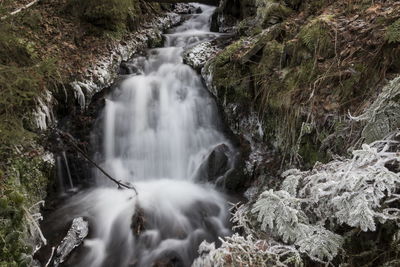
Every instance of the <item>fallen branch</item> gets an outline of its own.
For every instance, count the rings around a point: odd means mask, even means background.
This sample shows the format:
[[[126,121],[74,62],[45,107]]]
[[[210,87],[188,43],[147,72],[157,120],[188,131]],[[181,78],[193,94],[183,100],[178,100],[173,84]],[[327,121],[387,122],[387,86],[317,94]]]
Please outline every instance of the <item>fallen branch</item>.
[[[10,13],[8,14],[10,15],[6,15],[0,18],[0,20],[4,20],[9,17],[12,16],[13,16],[30,7],[39,2],[41,0],[35,0],[22,7]]]
[[[91,159],[90,158],[76,143],[75,139],[69,134],[61,131],[57,129],[54,130],[62,137],[79,153],[89,162],[98,169],[109,179],[118,185],[118,188],[124,188],[131,189],[135,191],[136,195],[138,195],[138,192],[134,186],[125,184],[119,181],[114,178],[109,174],[101,167]]]

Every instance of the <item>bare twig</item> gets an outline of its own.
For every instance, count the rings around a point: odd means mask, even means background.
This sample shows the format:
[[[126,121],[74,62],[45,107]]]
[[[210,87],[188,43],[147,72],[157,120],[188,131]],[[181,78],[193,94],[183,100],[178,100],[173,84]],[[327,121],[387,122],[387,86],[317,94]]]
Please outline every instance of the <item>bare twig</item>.
[[[48,267],[49,266],[54,255],[55,249],[55,247],[52,247],[52,251],[49,259],[45,266],[46,267]]]
[[[0,20],[4,20],[9,17],[12,16],[13,16],[30,7],[39,2],[39,0],[35,0],[22,7],[10,13],[8,14],[10,15],[6,15],[0,18]]]
[[[138,192],[134,186],[123,183],[114,178],[109,174],[101,167],[90,158],[76,143],[75,139],[69,134],[61,131],[57,129],[54,130],[62,137],[79,153],[89,162],[98,169],[109,179],[118,185],[119,188],[122,188],[131,189],[135,191],[136,195],[138,195]]]

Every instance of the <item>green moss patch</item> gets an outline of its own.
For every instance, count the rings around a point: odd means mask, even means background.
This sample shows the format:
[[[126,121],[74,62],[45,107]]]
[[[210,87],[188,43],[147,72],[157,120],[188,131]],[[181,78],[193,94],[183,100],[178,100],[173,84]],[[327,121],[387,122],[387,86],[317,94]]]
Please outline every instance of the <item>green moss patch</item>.
[[[0,175],[0,266],[30,266],[32,259],[30,255],[34,249],[26,245],[26,238],[30,235],[28,227],[29,223],[27,213],[33,205],[45,197],[45,190],[48,179],[47,179],[49,167],[43,160],[36,156],[15,154],[6,161],[7,168],[2,168]]]
[[[387,27],[385,39],[390,43],[400,43],[400,19],[397,20],[389,26]]]
[[[316,55],[328,58],[334,56],[334,46],[333,41],[330,35],[330,28],[327,22],[330,18],[327,16],[323,17],[319,17],[318,19],[313,20],[308,24],[301,28],[299,35],[299,38],[307,49],[312,53]]]

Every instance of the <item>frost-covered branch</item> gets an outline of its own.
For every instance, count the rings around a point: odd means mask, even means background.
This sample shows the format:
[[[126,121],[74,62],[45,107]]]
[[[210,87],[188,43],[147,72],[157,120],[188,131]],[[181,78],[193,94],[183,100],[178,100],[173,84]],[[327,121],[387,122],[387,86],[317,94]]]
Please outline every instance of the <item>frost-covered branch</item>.
[[[288,246],[276,243],[271,243],[265,240],[256,240],[250,235],[246,237],[235,234],[230,237],[221,240],[222,244],[220,248],[215,248],[215,244],[204,241],[201,244],[199,249],[200,257],[195,260],[192,267],[228,267],[232,266],[255,267],[280,266],[280,267],[297,266],[304,266],[299,252],[292,246]]]
[[[322,262],[327,261],[331,261],[337,254],[343,242],[342,237],[324,228],[323,226],[311,224],[309,219],[306,214],[301,208],[307,201],[291,196],[287,191],[274,191],[272,189],[261,194],[258,200],[254,205],[251,211],[258,215],[257,219],[261,224],[261,229],[268,232],[289,244],[294,244],[299,251],[308,255],[311,259]]]
[[[343,242],[343,238],[325,227],[343,224],[365,231],[375,231],[378,224],[382,224],[389,220],[398,222],[400,218],[400,210],[389,205],[399,201],[400,174],[388,169],[388,164],[400,163],[400,154],[391,149],[398,142],[388,139],[375,142],[369,145],[364,144],[361,149],[353,151],[353,157],[349,159],[335,160],[326,164],[317,163],[311,171],[289,170],[283,173],[284,180],[279,191],[269,190],[263,192],[251,210],[257,217],[261,230],[266,231],[288,244],[292,244],[301,252],[306,254],[315,261],[330,261],[338,254]]]

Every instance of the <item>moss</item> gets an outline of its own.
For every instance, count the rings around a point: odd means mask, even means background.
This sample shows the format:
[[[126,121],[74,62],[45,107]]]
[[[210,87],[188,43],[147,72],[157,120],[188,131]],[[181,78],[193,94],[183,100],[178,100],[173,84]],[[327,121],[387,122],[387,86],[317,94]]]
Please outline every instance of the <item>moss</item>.
[[[293,39],[286,42],[285,42],[283,50],[283,54],[282,65],[284,67],[290,67],[297,66],[308,60],[312,58],[312,55],[307,48],[304,47],[301,42],[297,39]]]
[[[243,45],[243,40],[239,40],[235,42],[226,47],[226,48],[213,59],[213,65],[217,66],[215,67],[221,66],[225,64],[230,62],[233,57]]]
[[[23,66],[32,65],[34,61],[31,55],[31,48],[28,41],[27,41],[16,34],[14,29],[10,25],[5,23],[6,24],[0,24],[0,65],[2,64],[6,65],[11,64],[19,66]]]
[[[2,89],[0,101],[0,140],[2,140],[2,146],[0,149],[0,160],[7,158],[8,153],[13,150],[16,145],[20,146],[24,146],[32,141],[35,135],[26,125],[29,120],[26,116],[36,105],[37,98],[41,96],[46,90],[52,90],[51,81],[55,79],[57,70],[55,60],[47,60],[31,67],[21,67],[0,65],[0,86]]]
[[[387,27],[385,36],[386,40],[390,43],[400,43],[400,19],[397,20],[389,26]]]
[[[307,49],[316,56],[320,56],[325,58],[329,58],[334,56],[334,48],[333,41],[330,35],[330,28],[327,22],[331,17],[325,16],[321,16],[316,19],[311,21],[310,23],[302,27],[299,33],[299,38]]]
[[[269,42],[264,46],[263,51],[262,57],[260,61],[259,67],[260,71],[266,70],[279,69],[281,65],[282,54],[283,50],[283,45],[275,40],[273,40]]]
[[[56,74],[56,65],[55,60],[46,60],[48,61],[41,62],[37,65],[30,67],[20,67],[0,65],[0,84],[2,88],[2,97],[0,100],[1,110],[1,114],[15,114],[16,110],[21,113],[23,113],[33,108],[36,99],[46,88],[46,80],[50,80]]]
[[[305,169],[309,169],[312,168],[317,161],[323,163],[328,162],[329,158],[324,151],[320,151],[319,146],[319,144],[313,141],[312,135],[305,135],[307,136],[303,136],[300,145],[298,153],[302,159],[302,165]]]
[[[260,0],[256,2],[258,3],[257,13],[257,16],[259,20],[262,27],[264,27],[275,24],[281,22],[291,14],[292,10],[284,5],[278,2],[271,0]]]
[[[284,81],[286,86],[294,90],[298,89],[300,90],[303,88],[309,88],[310,84],[312,84],[312,82],[318,75],[319,69],[318,71],[317,66],[314,65],[314,61],[311,59],[305,61],[300,65],[290,69],[290,70],[285,77]]]
[[[237,25],[237,30],[236,28],[237,33],[241,36],[254,36],[261,33],[263,29],[262,28],[260,24],[253,18],[247,18],[243,20]]]
[[[47,171],[50,167],[37,156],[32,157],[18,154],[14,154],[7,162],[7,168],[1,173],[0,188],[0,266],[29,266],[31,259],[28,255],[32,254],[32,248],[26,244],[26,240],[29,236],[27,227],[28,223],[25,211],[39,201],[44,198],[47,181]]]
[[[272,40],[265,45],[259,64],[255,65],[252,72],[256,83],[256,95],[258,96],[260,108],[262,110],[285,108],[290,105],[291,92],[289,92],[290,88],[286,87],[281,76],[282,72],[281,72],[283,45],[275,40]]]
[[[72,14],[81,17],[85,21],[105,30],[118,31],[124,31],[132,22],[132,20],[136,20],[140,11],[139,2],[135,0],[71,0],[68,5],[67,8]]]
[[[236,101],[242,102],[249,97],[247,87],[248,79],[243,79],[243,71],[242,67],[238,63],[234,61],[234,57],[238,55],[244,43],[244,40],[240,40],[230,45],[215,57],[211,63],[213,71],[213,81],[214,85],[218,88],[217,96],[225,101],[229,103]]]

